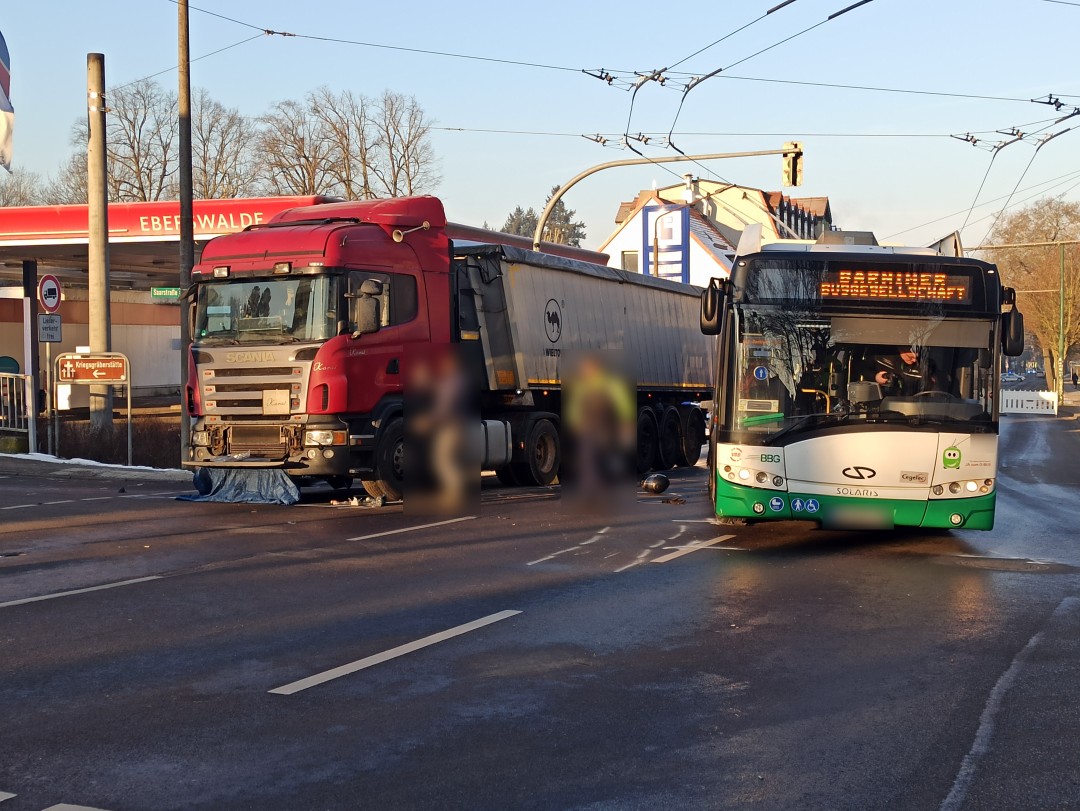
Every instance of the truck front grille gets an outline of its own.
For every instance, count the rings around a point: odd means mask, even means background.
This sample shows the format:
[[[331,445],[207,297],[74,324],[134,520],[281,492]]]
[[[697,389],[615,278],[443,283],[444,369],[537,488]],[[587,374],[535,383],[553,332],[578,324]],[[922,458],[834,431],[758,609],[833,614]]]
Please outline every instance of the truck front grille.
[[[241,453],[249,453],[260,456],[284,457],[287,445],[280,428],[276,426],[252,425],[234,425],[229,431],[229,451],[234,454]]]

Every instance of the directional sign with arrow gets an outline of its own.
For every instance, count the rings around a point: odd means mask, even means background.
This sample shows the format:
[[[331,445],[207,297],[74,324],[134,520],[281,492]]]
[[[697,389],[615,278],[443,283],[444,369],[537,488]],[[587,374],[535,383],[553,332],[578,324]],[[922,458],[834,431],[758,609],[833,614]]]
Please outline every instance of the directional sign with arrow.
[[[57,381],[61,383],[104,384],[127,383],[129,374],[129,361],[122,353],[102,353],[90,354],[62,353],[56,358],[57,374]]]

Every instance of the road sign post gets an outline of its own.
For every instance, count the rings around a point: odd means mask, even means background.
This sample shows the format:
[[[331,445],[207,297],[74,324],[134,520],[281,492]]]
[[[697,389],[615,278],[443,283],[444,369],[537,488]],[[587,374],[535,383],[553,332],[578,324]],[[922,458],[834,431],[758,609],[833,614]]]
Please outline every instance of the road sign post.
[[[129,360],[124,354],[116,352],[101,352],[99,353],[62,353],[57,356],[55,363],[54,388],[51,396],[55,408],[60,409],[56,391],[60,385],[80,384],[85,385],[121,385],[126,388],[127,398],[127,465],[132,466],[132,385]]]
[[[43,373],[43,389],[47,392],[52,391],[52,345],[62,341],[62,322],[60,313],[38,313],[39,330],[38,341],[45,344],[46,361]],[[48,427],[47,438],[47,447],[50,454],[55,454],[54,446],[53,407],[52,397],[47,397],[45,405],[45,420]],[[39,298],[44,298],[41,293],[39,288]],[[56,297],[59,299],[59,290]]]
[[[43,309],[49,314],[55,313],[58,309],[62,300],[60,283],[56,276],[49,274],[41,276],[38,287],[38,296],[39,302]]]
[[[62,322],[60,314],[48,313],[38,313],[38,339],[40,343],[57,343],[62,341]]]
[[[152,302],[179,303],[181,296],[181,288],[178,286],[165,287],[167,286],[154,286],[150,288],[150,296]]]

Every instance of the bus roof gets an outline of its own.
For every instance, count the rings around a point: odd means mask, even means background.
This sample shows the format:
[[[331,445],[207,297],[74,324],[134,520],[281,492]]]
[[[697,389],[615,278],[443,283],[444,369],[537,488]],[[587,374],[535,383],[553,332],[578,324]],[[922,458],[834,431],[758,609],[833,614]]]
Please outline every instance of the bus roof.
[[[756,253],[779,252],[800,252],[862,254],[867,256],[898,255],[945,257],[960,257],[964,256],[959,234],[953,233],[930,246],[922,247],[879,244],[873,233],[865,231],[826,231],[816,240],[792,239],[771,239],[764,234],[760,224],[754,222],[744,230],[739,241],[737,252],[739,256]]]

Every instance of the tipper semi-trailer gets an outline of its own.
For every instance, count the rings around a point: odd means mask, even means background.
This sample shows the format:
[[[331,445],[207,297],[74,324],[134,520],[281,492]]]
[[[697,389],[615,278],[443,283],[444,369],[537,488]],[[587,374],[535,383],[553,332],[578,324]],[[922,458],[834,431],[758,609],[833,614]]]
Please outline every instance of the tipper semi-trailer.
[[[191,420],[185,467],[278,468],[300,483],[322,479],[342,488],[359,479],[370,495],[399,499],[405,484],[407,381],[414,360],[450,348],[468,367],[479,424],[479,464],[507,483],[549,485],[557,479],[564,449],[563,388],[566,364],[580,352],[618,355],[635,387],[636,472],[696,463],[706,436],[702,401],[711,397],[712,343],[698,329],[699,288],[599,265],[603,254],[544,243],[544,253],[525,249],[523,239],[447,222],[441,201],[427,197],[328,203],[287,210],[265,224],[214,239],[205,246],[188,295],[192,341],[184,402]]]

